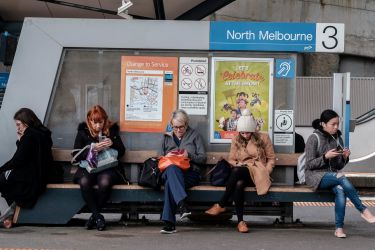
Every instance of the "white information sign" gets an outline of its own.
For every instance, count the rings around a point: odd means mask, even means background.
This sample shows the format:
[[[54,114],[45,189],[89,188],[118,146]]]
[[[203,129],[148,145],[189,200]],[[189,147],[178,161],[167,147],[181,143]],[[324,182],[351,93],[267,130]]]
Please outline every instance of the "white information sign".
[[[274,127],[274,132],[293,132],[294,127],[293,122],[294,121],[293,114],[293,110],[275,110]]]
[[[195,115],[207,115],[208,99],[207,97],[208,93],[208,58],[204,57],[181,57],[179,63],[179,108],[185,110],[188,114]]]
[[[318,52],[344,52],[345,32],[344,33],[345,27],[343,23],[317,23],[316,26],[316,46],[315,51]]]
[[[293,133],[274,133],[274,137],[273,144],[279,146],[293,146]]]
[[[179,91],[208,91],[208,58],[202,57],[181,57],[179,67]]]
[[[179,94],[179,108],[184,110],[190,115],[207,115],[207,95],[205,94]]]

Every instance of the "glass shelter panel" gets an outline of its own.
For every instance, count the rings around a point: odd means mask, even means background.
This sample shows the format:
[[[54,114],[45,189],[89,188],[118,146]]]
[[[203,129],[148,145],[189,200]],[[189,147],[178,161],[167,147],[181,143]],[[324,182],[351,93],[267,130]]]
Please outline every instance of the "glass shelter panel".
[[[119,122],[120,118],[121,88],[121,57],[126,56],[183,57],[201,57],[208,58],[208,73],[209,85],[216,83],[210,82],[211,76],[211,58],[218,57],[259,58],[284,59],[291,59],[296,60],[296,54],[280,54],[245,52],[227,52],[193,51],[120,50],[100,49],[72,49],[66,48],[63,53],[50,102],[46,119],[46,124],[53,132],[54,146],[60,148],[72,148],[79,123],[84,121],[87,112],[91,106],[99,104],[106,110],[111,120]],[[294,110],[295,100],[295,77],[289,78],[279,78],[273,75],[273,110]],[[162,133],[132,132],[122,132],[121,134],[127,150],[158,150],[161,144]],[[210,113],[211,107],[210,88],[208,88],[207,97],[207,115],[190,115],[190,126],[198,129],[206,144],[207,151],[229,151],[229,144],[218,144],[210,143],[210,124],[212,117]],[[294,144],[285,146],[275,146],[275,151],[289,153],[294,152]]]

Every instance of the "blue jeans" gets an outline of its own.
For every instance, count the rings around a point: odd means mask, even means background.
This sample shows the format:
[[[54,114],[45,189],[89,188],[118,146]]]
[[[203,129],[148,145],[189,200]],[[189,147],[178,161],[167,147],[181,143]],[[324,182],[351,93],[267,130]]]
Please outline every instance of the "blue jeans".
[[[194,171],[190,168],[187,172],[183,172],[179,167],[173,165],[166,168],[162,175],[162,179],[164,186],[164,200],[163,211],[161,216],[161,220],[174,224],[176,223],[175,213],[176,213],[178,203],[187,197],[186,191],[185,190],[194,186],[198,185],[200,181],[200,177],[199,173]]]
[[[356,209],[362,213],[366,208],[362,203],[358,195],[356,190],[348,179],[343,175],[341,176],[337,173],[331,172],[325,174],[321,180],[319,185],[319,189],[331,189],[335,194],[335,222],[336,228],[343,228],[344,222],[345,213],[346,205],[347,196],[354,205]]]

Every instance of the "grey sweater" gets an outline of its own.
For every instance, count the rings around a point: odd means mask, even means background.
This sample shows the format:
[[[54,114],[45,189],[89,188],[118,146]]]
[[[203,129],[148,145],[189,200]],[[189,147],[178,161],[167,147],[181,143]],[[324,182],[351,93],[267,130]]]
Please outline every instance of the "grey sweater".
[[[203,141],[200,135],[192,128],[188,127],[181,141],[179,147],[176,143],[173,138],[173,132],[167,133],[164,134],[162,146],[161,151],[161,155],[165,155],[169,152],[173,150],[181,149],[185,149],[188,153],[188,157],[190,158],[190,164],[194,171],[200,172],[200,165],[206,164],[206,153]]]
[[[313,132],[318,135],[320,139],[320,146],[318,149],[318,138],[314,135],[310,135],[306,143],[305,154],[306,152],[306,168],[305,172],[306,184],[310,186],[315,190],[317,190],[319,186],[321,180],[326,173],[331,172],[337,172],[345,166],[349,159],[345,160],[342,155],[331,159],[323,159],[323,155],[328,151],[337,147],[338,142],[343,147],[343,141],[341,137],[341,132],[338,132],[339,135],[333,136],[325,132],[318,129]]]

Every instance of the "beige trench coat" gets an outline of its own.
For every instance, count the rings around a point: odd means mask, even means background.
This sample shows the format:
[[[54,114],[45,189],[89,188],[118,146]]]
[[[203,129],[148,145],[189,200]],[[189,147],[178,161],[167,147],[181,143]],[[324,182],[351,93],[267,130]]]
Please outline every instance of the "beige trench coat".
[[[229,158],[228,162],[234,167],[246,165],[250,173],[250,175],[255,185],[256,189],[258,195],[265,195],[268,191],[271,185],[271,180],[270,175],[274,167],[275,163],[275,155],[272,143],[268,135],[264,133],[259,133],[260,137],[263,142],[263,147],[259,149],[257,147],[252,140],[249,141],[246,147],[241,146],[238,141],[239,135],[233,138],[231,146]]]

